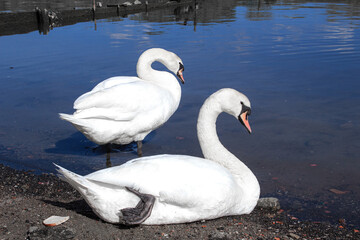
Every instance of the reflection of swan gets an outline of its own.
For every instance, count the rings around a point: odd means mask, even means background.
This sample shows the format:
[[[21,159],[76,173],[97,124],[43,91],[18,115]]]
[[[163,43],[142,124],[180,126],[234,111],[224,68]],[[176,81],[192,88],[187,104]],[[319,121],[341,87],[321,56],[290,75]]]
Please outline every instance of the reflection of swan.
[[[183,155],[159,155],[135,159],[119,166],[101,170],[83,177],[60,167],[58,170],[72,186],[78,190],[99,217],[106,221],[113,223],[122,222],[128,224],[164,224],[189,222],[204,219],[211,219],[223,216],[251,213],[257,203],[260,192],[259,184],[256,178],[249,168],[225,148],[220,142],[216,133],[216,118],[223,111],[237,117],[250,133],[251,131],[247,118],[250,113],[250,102],[246,96],[232,89],[222,89],[210,96],[205,102],[200,111],[197,128],[199,140],[203,153],[206,159]]]
[[[155,61],[159,61],[180,78],[184,84],[182,73],[184,69],[182,61],[176,54],[159,48],[154,48],[146,51],[140,56],[137,65],[137,71],[138,77],[130,77],[126,76],[114,77],[105,80],[101,82],[90,91],[79,97],[74,103],[74,108],[77,111],[72,115],[60,113],[60,118],[70,122],[90,140],[100,145],[109,143],[122,144],[127,144],[133,141],[138,141],[138,154],[141,155],[141,142],[146,135],[166,122],[178,107],[181,96],[181,89],[179,83],[173,75],[165,71],[158,71],[151,68],[151,64]]]

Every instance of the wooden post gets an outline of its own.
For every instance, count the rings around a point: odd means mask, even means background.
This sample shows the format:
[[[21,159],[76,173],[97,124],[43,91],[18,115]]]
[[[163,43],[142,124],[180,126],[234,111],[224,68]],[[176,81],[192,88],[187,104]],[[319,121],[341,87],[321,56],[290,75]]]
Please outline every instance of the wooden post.
[[[47,35],[49,31],[49,27],[50,23],[49,22],[49,18],[47,9],[45,9],[41,10],[40,8],[36,7],[35,9],[37,17],[38,23],[38,28],[39,32],[45,34],[43,35]]]
[[[96,18],[95,14],[96,10],[96,7],[95,0],[93,0],[93,5],[92,9],[93,15],[93,20],[97,19]]]

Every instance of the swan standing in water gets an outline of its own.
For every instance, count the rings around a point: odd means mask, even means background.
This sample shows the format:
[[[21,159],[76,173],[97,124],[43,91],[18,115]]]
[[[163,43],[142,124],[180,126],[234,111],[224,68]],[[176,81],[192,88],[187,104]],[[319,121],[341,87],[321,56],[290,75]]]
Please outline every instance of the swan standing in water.
[[[205,219],[212,219],[224,216],[244,214],[249,214],[255,207],[259,198],[260,188],[257,179],[250,169],[230,152],[220,143],[216,131],[216,119],[221,112],[225,112],[237,118],[246,128],[250,134],[251,130],[248,120],[251,111],[250,102],[246,96],[234,89],[221,89],[210,96],[203,105],[199,114],[197,126],[197,132],[204,158],[182,155],[159,155],[134,159],[122,165],[97,171],[85,176],[78,175],[56,165],[58,171],[74,188],[78,190],[97,215],[103,220],[113,223],[124,223],[129,225],[142,224],[166,224],[190,222]]]
[[[122,76],[112,77],[101,82],[90,91],[77,98],[73,106],[76,111],[72,115],[61,113],[59,114],[61,119],[68,121],[78,130],[84,134],[88,139],[100,145],[111,143],[118,144],[126,144],[136,141],[138,146],[138,155],[142,157],[142,140],[152,131],[156,129],[166,122],[178,108],[181,96],[181,88],[176,78],[170,72],[154,70],[151,65],[154,61],[158,61],[163,64],[172,72],[184,83],[183,73],[184,67],[181,59],[174,53],[158,48],[153,48],[144,52],[139,58],[137,65],[137,71],[138,77]]]

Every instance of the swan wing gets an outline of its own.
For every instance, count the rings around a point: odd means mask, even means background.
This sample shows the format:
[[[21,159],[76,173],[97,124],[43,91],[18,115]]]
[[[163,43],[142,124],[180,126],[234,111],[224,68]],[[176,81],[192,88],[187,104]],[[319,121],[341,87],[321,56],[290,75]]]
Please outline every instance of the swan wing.
[[[112,77],[105,80],[96,85],[91,91],[92,92],[98,91],[101,90],[112,87],[116,85],[129,83],[132,82],[138,81],[141,79],[137,77],[127,76],[118,76],[116,77]]]
[[[100,182],[115,186],[126,186],[154,196],[162,203],[188,208],[199,206],[214,206],[226,200],[229,196],[229,192],[233,192],[236,184],[232,176],[229,171],[220,165],[211,161],[204,159],[190,156],[176,155],[155,155],[157,156],[145,157],[136,159],[119,166],[101,170],[85,176],[90,181]]]
[[[77,110],[75,114],[77,118],[87,118],[108,119],[120,121],[128,121],[132,119],[140,113],[142,114],[158,108],[163,108],[172,103],[173,102],[171,94],[163,88],[157,85],[135,78],[127,79],[127,81],[121,81],[125,78],[113,78],[104,83],[95,87],[92,91],[81,96],[74,102],[74,108]]]

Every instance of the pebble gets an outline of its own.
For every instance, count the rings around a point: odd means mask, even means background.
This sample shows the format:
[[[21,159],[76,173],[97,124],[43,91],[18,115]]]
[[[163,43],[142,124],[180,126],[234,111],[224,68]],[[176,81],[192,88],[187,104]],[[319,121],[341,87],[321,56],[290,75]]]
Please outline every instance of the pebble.
[[[228,237],[226,233],[222,231],[216,231],[216,232],[209,235],[209,239],[211,240],[220,239],[227,239]]]
[[[279,210],[280,208],[280,203],[278,199],[273,197],[269,197],[265,198],[261,198],[258,200],[257,207],[269,209]]]
[[[300,239],[300,236],[296,235],[298,234],[290,233],[289,236],[296,239]]]
[[[74,230],[70,228],[62,227],[58,227],[48,228],[44,227],[39,229],[38,227],[30,227],[28,233],[26,240],[61,240],[74,239],[76,234]]]

